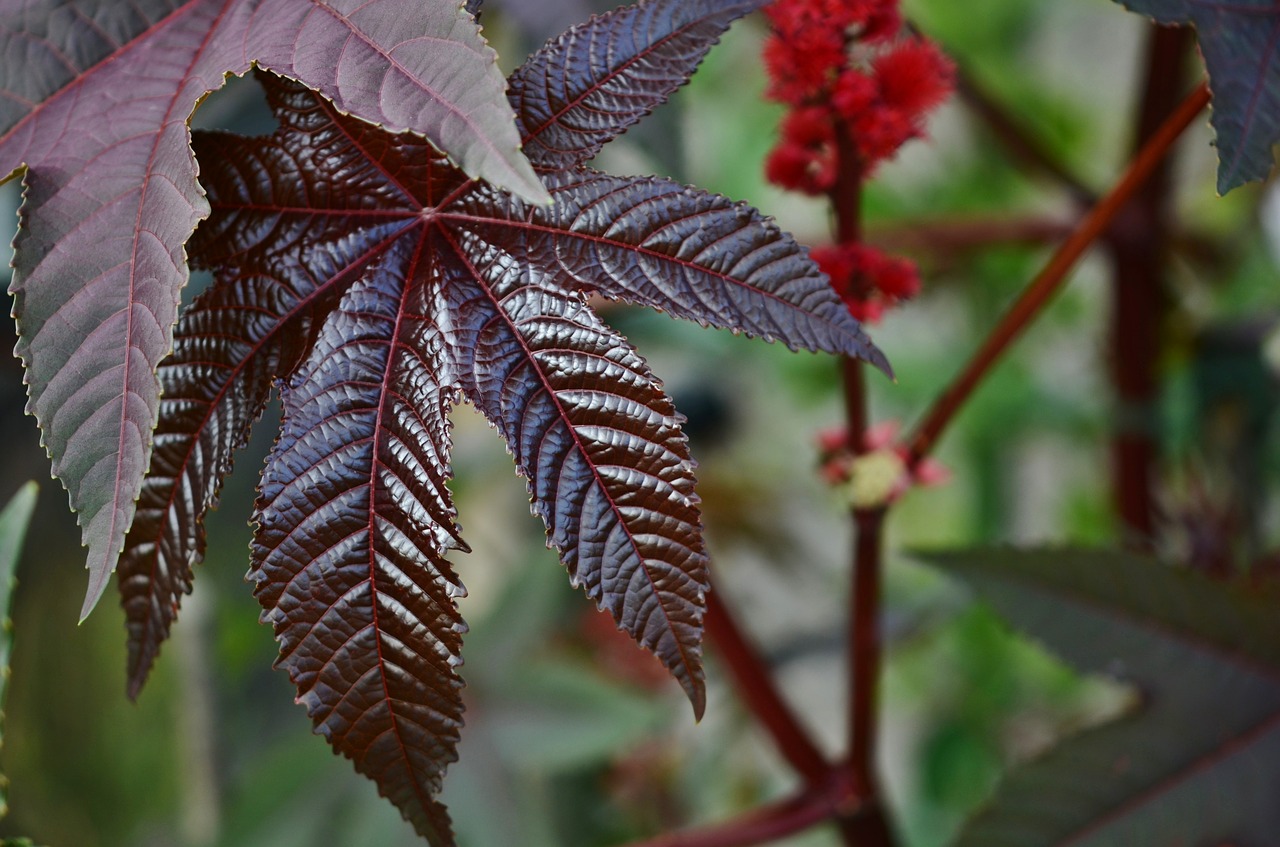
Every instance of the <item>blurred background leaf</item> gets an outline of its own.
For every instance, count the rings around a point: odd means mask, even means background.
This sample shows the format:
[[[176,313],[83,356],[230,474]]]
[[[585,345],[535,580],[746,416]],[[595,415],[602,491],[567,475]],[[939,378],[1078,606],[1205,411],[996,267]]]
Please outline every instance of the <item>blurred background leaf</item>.
[[[3,727],[3,711],[5,694],[10,674],[10,655],[13,638],[13,626],[10,616],[12,593],[15,583],[14,575],[37,498],[38,488],[35,482],[28,482],[18,490],[0,513],[0,727]],[[8,812],[6,796],[7,780],[0,774],[0,818]]]
[[[1280,806],[1275,802],[1280,744],[1280,625],[1274,588],[1227,584],[1193,571],[1119,553],[1060,550],[988,549],[926,554],[922,559],[960,578],[1016,628],[1038,640],[1081,672],[1107,675],[1128,687],[1129,701],[1117,720],[1065,739],[1046,754],[1012,772],[983,811],[962,831],[959,847],[1035,847],[1070,843],[1084,845],[1265,844],[1280,830]]]

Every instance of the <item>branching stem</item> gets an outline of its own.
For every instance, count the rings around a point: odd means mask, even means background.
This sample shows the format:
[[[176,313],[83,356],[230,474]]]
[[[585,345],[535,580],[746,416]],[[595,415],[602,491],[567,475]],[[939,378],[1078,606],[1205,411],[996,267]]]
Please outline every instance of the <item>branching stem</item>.
[[[764,844],[810,827],[829,817],[830,811],[823,799],[810,792],[803,792],[796,796],[774,804],[761,806],[736,819],[718,825],[667,834],[635,844],[630,847],[747,847]]]
[[[806,782],[799,796],[759,808],[734,821],[638,843],[632,847],[746,847],[767,842],[827,820],[834,820],[848,847],[892,847],[895,843],[881,804],[875,770],[877,691],[881,654],[879,630],[883,526],[888,507],[851,511],[856,538],[851,563],[849,642],[849,753],[843,766],[830,765],[773,684],[766,663],[715,591],[709,595],[705,630],[718,649],[748,707],[777,744],[780,753]],[[908,463],[913,467],[930,452],[938,438],[997,360],[1063,284],[1070,269],[1087,248],[1106,233],[1113,220],[1156,169],[1176,139],[1209,102],[1208,88],[1202,84],[1153,132],[1116,186],[1085,216],[1042,271],[1015,302],[952,384],[941,394],[908,441]],[[835,240],[853,244],[861,238],[860,208],[862,175],[850,137],[842,131],[836,135],[841,165],[836,185],[830,193]],[[867,425],[866,388],[860,363],[849,360],[841,363],[850,450],[863,451]],[[1055,175],[1082,196],[1085,189],[1062,171]]]
[[[1077,228],[1005,314],[961,372],[938,398],[908,440],[908,463],[913,467],[929,454],[940,436],[982,380],[1016,337],[1026,328],[1065,281],[1068,273],[1083,253],[1105,233],[1116,216],[1158,166],[1177,139],[1209,102],[1208,86],[1202,83],[1178,107],[1143,146],[1118,183],[1081,221]]]

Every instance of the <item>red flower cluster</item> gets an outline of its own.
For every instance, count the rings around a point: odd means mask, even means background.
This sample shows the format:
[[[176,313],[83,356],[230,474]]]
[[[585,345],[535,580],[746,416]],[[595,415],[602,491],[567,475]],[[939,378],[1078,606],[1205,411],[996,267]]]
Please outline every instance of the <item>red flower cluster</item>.
[[[920,280],[915,264],[906,259],[887,255],[877,249],[861,243],[849,243],[811,249],[810,255],[829,278],[833,287],[845,303],[855,318],[863,322],[877,322],[886,308],[913,297],[920,290]]]
[[[773,184],[817,196],[834,188],[840,168],[854,169],[863,179],[907,141],[922,134],[926,113],[947,98],[953,85],[953,66],[931,41],[901,36],[902,20],[897,0],[777,0],[765,10],[774,28],[763,49],[770,82],[767,96],[791,107],[780,128],[780,140],[766,161],[766,176]],[[863,244],[847,244],[813,250],[812,254],[857,319],[876,322],[885,308],[914,295],[921,285],[915,267],[907,260],[889,257]],[[855,162],[841,162],[837,139],[840,129],[847,136]]]
[[[897,0],[777,0],[766,11],[774,30],[764,46],[764,58],[770,81],[767,96],[794,108],[782,125],[780,142],[767,164],[770,179],[781,186],[817,195],[833,187],[835,176],[834,138],[837,122],[848,127],[861,173],[866,174],[910,139],[922,134],[925,114],[945,99],[952,87],[953,66],[930,41],[898,37],[902,26]]]

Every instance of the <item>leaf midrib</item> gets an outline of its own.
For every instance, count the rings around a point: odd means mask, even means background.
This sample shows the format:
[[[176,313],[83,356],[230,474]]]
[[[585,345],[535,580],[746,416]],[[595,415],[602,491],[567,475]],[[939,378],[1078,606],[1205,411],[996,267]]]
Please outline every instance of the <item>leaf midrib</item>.
[[[363,254],[360,258],[351,262],[327,282],[300,299],[285,315],[279,316],[274,325],[260,340],[251,346],[248,353],[237,361],[224,383],[210,400],[196,427],[192,430],[185,454],[178,465],[163,513],[168,514],[172,509],[179,487],[177,483],[180,477],[184,476],[192,458],[201,433],[209,422],[239,374],[252,364],[264,348],[300,314],[332,291],[334,285],[340,286],[344,277],[357,272],[391,246],[408,228],[393,233]],[[155,597],[156,575],[160,560],[159,541],[163,539],[166,523],[161,521],[155,556],[151,562],[148,597]],[[147,614],[140,644],[145,645],[151,634],[153,615]],[[136,684],[140,688],[142,684],[139,680]]]
[[[542,368],[535,367],[540,382],[554,404],[561,419],[565,421],[576,449],[588,459],[587,464],[597,485],[607,497],[611,507],[619,516],[618,524],[622,528],[656,599],[661,597],[649,564],[630,528],[622,518],[620,508],[606,486],[596,466],[553,387],[548,382]],[[484,281],[484,277],[454,237],[453,233],[441,227],[442,234],[492,305],[496,314],[506,323],[512,337],[516,340],[529,361],[536,361],[534,354],[489,286]],[[676,631],[665,604],[660,600],[655,604],[661,610],[667,631],[670,635],[680,656],[681,664],[691,685],[696,685],[695,667],[691,662],[682,640]]]

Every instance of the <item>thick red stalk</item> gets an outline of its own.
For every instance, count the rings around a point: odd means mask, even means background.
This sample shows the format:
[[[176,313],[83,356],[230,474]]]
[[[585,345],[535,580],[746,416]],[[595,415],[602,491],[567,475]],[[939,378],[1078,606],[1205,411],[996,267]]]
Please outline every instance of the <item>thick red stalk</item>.
[[[708,605],[705,626],[706,631],[733,678],[737,691],[748,708],[773,739],[779,752],[811,788],[829,780],[831,767],[778,691],[769,674],[767,664],[734,619],[719,592],[713,589],[707,596]]]
[[[735,819],[720,824],[663,835],[653,839],[634,843],[628,847],[750,847],[771,842],[811,827],[834,816],[837,812],[826,793],[811,787],[796,796],[776,803],[760,806]]]
[[[1110,373],[1117,406],[1111,446],[1112,468],[1112,500],[1127,544],[1138,549],[1151,549],[1156,529],[1155,479],[1159,451],[1155,424],[1161,337],[1167,303],[1165,271],[1170,244],[1171,161],[1166,157],[1113,225],[1108,240],[1111,267],[1112,310],[1110,334]],[[1146,72],[1143,78],[1134,141],[1135,150],[1148,141],[1178,104],[1191,45],[1190,29],[1150,26]]]
[[[850,512],[855,540],[851,563],[847,653],[848,671],[848,730],[849,748],[845,771],[854,795],[861,803],[856,816],[843,817],[838,821],[842,838],[849,847],[892,847],[894,841],[879,799],[878,781],[875,774],[876,728],[881,646],[879,636],[882,527],[885,509],[857,510]],[[848,128],[840,124],[836,131],[838,164],[837,180],[829,196],[832,205],[834,235],[838,244],[854,244],[862,239],[861,200],[863,172]],[[861,363],[847,358],[841,362],[849,448],[856,454],[865,450],[865,435],[868,423],[866,386]]]
[[[837,244],[856,244],[862,239],[861,224],[862,170],[848,127],[838,122],[836,131],[838,166],[836,180],[828,195],[832,208],[833,237]],[[866,392],[861,363],[852,359],[842,359],[841,366],[846,415],[847,447],[855,454],[862,451],[867,421]]]
[[[1014,339],[1025,329],[1066,280],[1068,273],[1083,253],[1106,232],[1118,214],[1157,168],[1175,141],[1209,102],[1208,87],[1202,84],[1177,107],[1144,145],[1116,185],[1082,220],[1074,232],[1055,253],[1047,265],[1012,305],[960,373],[938,398],[908,440],[909,464],[914,467],[931,451],[942,433]]]
[[[854,510],[853,515],[856,537],[853,558],[853,576],[849,610],[849,694],[852,702],[848,717],[849,756],[848,767],[854,790],[861,797],[873,797],[876,793],[875,761],[877,697],[881,650],[879,631],[879,602],[881,585],[882,537],[885,508]]]

